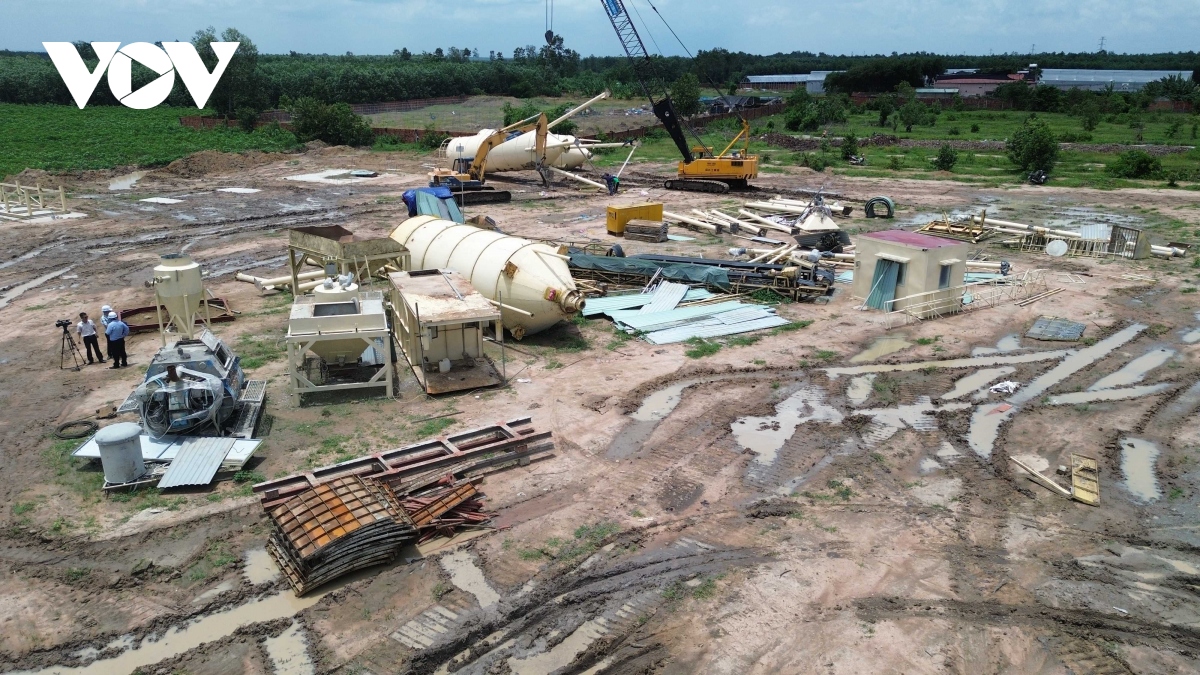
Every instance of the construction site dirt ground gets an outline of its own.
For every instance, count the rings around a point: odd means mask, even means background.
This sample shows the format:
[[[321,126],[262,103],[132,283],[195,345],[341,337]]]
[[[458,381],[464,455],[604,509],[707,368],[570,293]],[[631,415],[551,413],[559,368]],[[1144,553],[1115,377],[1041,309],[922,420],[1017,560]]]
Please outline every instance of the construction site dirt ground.
[[[1024,308],[1011,303],[907,326],[863,310],[841,283],[830,302],[779,304],[780,315],[808,326],[730,343],[703,359],[617,334],[605,318],[568,323],[489,352],[505,367],[509,386],[430,398],[403,367],[396,398],[351,398],[294,408],[287,396],[283,354],[290,295],[261,293],[233,274],[283,275],[288,226],[337,223],[359,234],[385,236],[407,216],[400,193],[423,183],[428,157],[327,148],[296,155],[197,155],[143,175],[127,190],[108,190],[125,172],[40,177],[48,185],[66,184],[77,219],[0,225],[0,496],[0,670],[48,673],[778,673],[1180,673],[1200,671],[1200,417],[1200,319],[1193,260],[1058,259],[980,244],[991,260],[1010,260],[1017,271],[1045,269],[1047,286],[1066,290]],[[53,438],[56,426],[121,404],[162,342],[155,332],[132,337],[128,370],[59,370],[61,318],[153,303],[146,282],[160,254],[181,251],[201,262],[211,290],[241,314],[215,331],[246,360],[249,376],[269,381],[262,447],[240,483],[102,497],[100,469],[68,458],[75,444]],[[554,434],[553,457],[490,475],[482,487],[496,530],[404,550],[391,565],[361,572],[297,599],[262,551],[270,528],[249,483],[524,415]],[[980,189],[954,182],[849,180],[798,170],[759,178],[759,191],[825,187],[857,208],[841,225],[853,234],[912,223],[940,213],[978,210],[1023,223],[1092,217],[1146,226],[1162,241],[1187,240],[1200,226],[1200,192],[1173,190]],[[493,179],[515,199],[484,209],[506,233],[574,241],[605,240],[605,206],[661,199],[671,211],[735,204],[746,196],[667,193],[644,176],[669,168],[643,165],[613,199],[575,185],[544,187],[523,175]],[[1029,480],[1010,455],[1066,485],[1072,452],[1099,460],[1100,506],[1071,501]],[[622,243],[627,253],[654,251],[720,257],[738,240],[684,232],[695,242]],[[1023,334],[1043,314],[1086,323],[1080,343],[1039,342]],[[864,219],[860,200],[886,193],[902,207],[895,221]],[[374,169],[382,176],[360,180],[287,180],[332,169]],[[1007,379],[1022,384],[1014,395],[989,393],[988,385]],[[1155,350],[1169,350],[1154,366],[1130,362]]]

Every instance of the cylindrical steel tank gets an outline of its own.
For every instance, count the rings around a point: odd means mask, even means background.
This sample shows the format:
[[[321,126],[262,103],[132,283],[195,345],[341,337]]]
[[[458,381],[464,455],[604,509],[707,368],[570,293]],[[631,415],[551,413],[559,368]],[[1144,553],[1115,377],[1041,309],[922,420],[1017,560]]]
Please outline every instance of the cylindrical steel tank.
[[[558,161],[552,165],[558,168],[570,170],[582,167],[592,156],[591,151],[583,147],[577,146],[573,146],[568,148],[560,155]]]
[[[535,132],[531,131],[523,133],[496,146],[488,154],[485,168],[486,172],[497,172],[526,170],[535,168],[536,158],[536,141]],[[474,136],[452,138],[445,146],[445,156],[453,160],[465,159],[469,162],[473,160],[481,144],[496,130],[484,129]],[[555,135],[550,134],[547,141],[546,160],[548,165],[555,166],[561,154],[568,149],[569,143],[549,140]]]
[[[142,455],[140,438],[142,433],[141,425],[129,422],[123,422],[104,427],[97,432],[94,437],[99,450],[105,481],[111,484],[122,484],[132,482],[146,473]]]
[[[204,289],[200,265],[184,254],[169,254],[161,256],[160,264],[153,269],[155,282],[154,286],[159,303],[166,308],[169,320],[174,323],[177,331],[184,338],[194,338],[194,327],[197,315],[203,311]]]
[[[436,269],[451,269],[465,276],[484,297],[501,303],[502,321],[517,339],[546,329],[578,312],[584,306],[584,298],[576,288],[566,261],[549,246],[521,238],[429,216],[419,216],[406,220],[391,233],[390,237],[405,246],[411,252],[411,270]]]

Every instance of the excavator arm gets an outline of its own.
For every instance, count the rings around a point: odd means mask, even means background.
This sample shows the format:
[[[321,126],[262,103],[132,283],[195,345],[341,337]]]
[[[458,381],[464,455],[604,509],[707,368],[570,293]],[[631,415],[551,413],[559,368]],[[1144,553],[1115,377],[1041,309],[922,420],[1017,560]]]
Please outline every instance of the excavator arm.
[[[466,168],[465,172],[472,180],[483,181],[486,167],[486,160],[491,150],[505,141],[512,132],[523,133],[535,131],[535,155],[540,166],[545,164],[548,132],[549,127],[547,118],[544,113],[540,113],[536,118],[531,117],[498,130],[489,135],[480,145],[472,161]]]

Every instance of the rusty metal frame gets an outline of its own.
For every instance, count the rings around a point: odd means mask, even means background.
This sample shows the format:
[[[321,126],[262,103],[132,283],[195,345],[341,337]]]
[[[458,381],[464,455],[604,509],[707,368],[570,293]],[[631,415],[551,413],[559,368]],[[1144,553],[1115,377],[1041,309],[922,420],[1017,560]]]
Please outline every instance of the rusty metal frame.
[[[479,460],[470,464],[472,469],[513,460],[527,454],[531,446],[552,437],[551,431],[539,432],[532,427],[532,418],[524,417],[473,430],[439,437],[382,453],[378,453],[294,475],[257,484],[253,488],[253,492],[260,494],[265,508],[270,508],[299,492],[346,476],[374,477],[392,485],[413,477],[474,459]],[[497,456],[486,457],[489,453],[501,453]]]

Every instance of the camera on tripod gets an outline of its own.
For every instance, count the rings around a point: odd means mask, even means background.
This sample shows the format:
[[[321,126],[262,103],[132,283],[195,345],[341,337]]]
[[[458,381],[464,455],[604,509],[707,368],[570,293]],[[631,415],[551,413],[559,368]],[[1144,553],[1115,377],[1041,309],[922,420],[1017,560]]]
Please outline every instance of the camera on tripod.
[[[65,362],[68,352],[72,357],[74,365],[71,369],[76,371],[80,370],[84,362],[82,354],[79,349],[72,336],[69,329],[72,324],[70,320],[64,319],[60,319],[55,322],[55,326],[62,329],[60,360],[60,369],[66,369]]]

